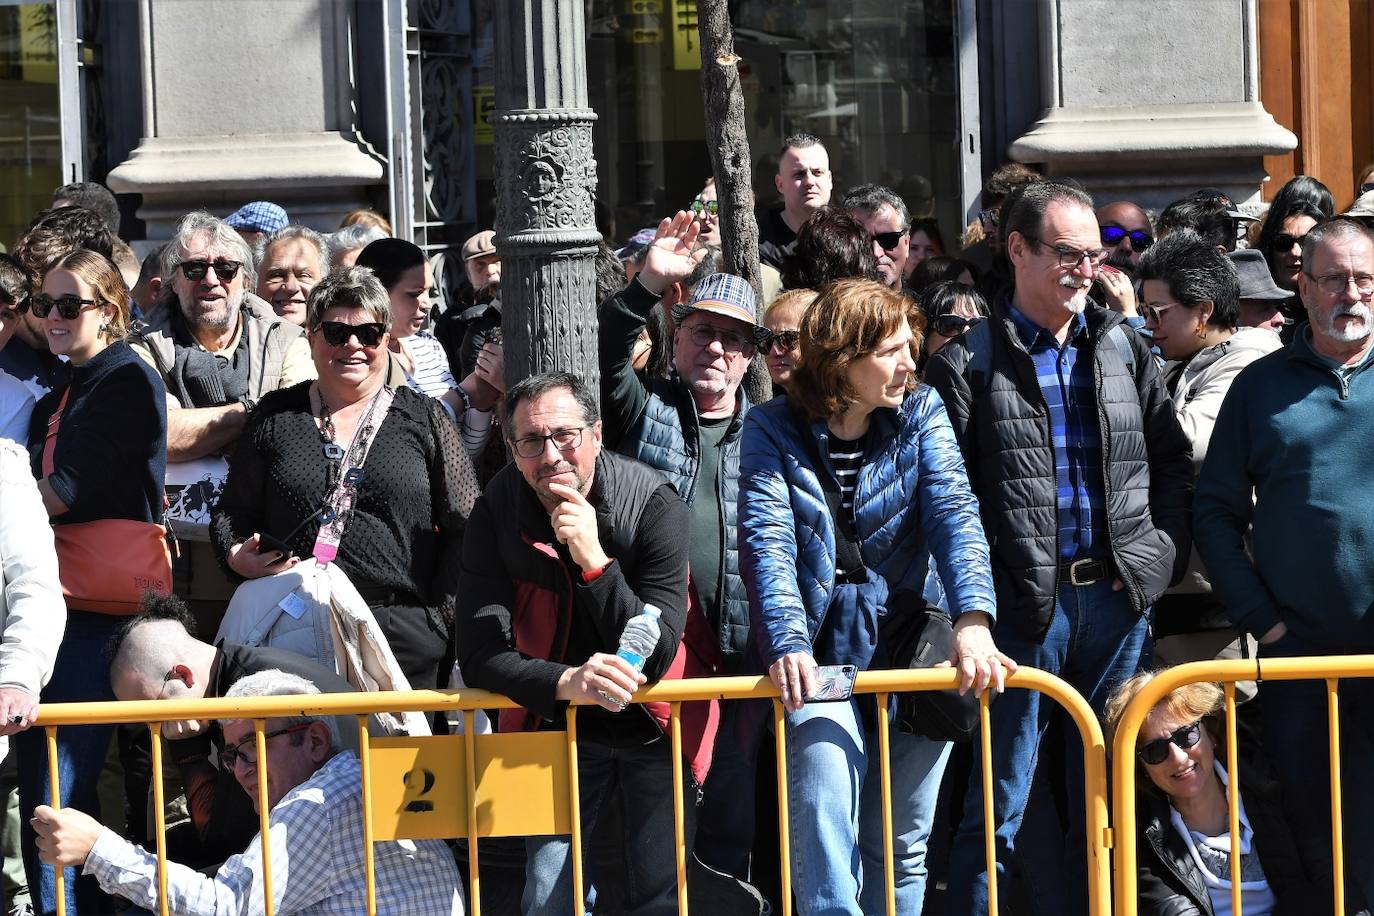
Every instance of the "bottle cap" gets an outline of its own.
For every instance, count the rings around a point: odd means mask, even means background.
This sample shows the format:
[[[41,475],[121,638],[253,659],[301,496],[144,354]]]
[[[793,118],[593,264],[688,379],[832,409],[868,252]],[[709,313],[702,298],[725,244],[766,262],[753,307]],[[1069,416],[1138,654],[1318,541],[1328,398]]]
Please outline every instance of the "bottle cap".
[[[643,609],[642,613],[646,614],[656,619],[661,618],[661,610],[655,606],[646,604]]]

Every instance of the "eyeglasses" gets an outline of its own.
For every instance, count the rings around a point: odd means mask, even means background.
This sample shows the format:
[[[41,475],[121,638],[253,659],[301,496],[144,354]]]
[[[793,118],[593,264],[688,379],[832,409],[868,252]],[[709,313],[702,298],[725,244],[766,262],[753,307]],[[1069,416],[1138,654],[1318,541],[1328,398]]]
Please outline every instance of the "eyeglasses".
[[[180,262],[177,266],[188,280],[197,281],[204,279],[208,271],[213,268],[216,275],[219,280],[227,283],[235,278],[242,266],[242,262],[226,259],[217,259],[212,262],[203,259]]]
[[[784,352],[791,352],[799,348],[800,330],[785,330],[769,334],[765,350],[770,351],[776,348]]]
[[[871,234],[874,241],[885,251],[889,252],[895,250],[902,238],[910,230],[904,229],[902,230],[889,232],[877,233]]]
[[[689,331],[689,337],[693,344],[704,349],[719,339],[724,351],[731,354],[752,353],[755,346],[755,339],[736,332],[723,330],[708,324],[695,324]]]
[[[1314,281],[1320,291],[1327,295],[1336,295],[1344,293],[1352,282],[1361,296],[1367,296],[1374,292],[1374,276],[1366,275],[1344,275],[1336,274],[1317,277],[1304,271],[1304,274]]]
[[[703,210],[710,216],[717,216],[719,208],[719,200],[704,201],[698,197],[691,202],[689,209],[694,216],[700,215]]]
[[[1138,747],[1136,753],[1146,765],[1157,765],[1167,760],[1170,754],[1170,744],[1175,745],[1182,749],[1187,750],[1197,745],[1201,738],[1202,726],[1201,719],[1173,731],[1169,736],[1150,741]]]
[[[256,734],[247,737],[235,745],[226,746],[221,752],[220,757],[221,769],[227,772],[232,772],[239,763],[256,765],[257,760],[256,755],[257,746],[256,741]],[[309,728],[313,722],[301,722],[270,732],[266,732],[263,736],[265,741],[279,736],[303,731]],[[245,752],[244,748],[250,749]]]
[[[547,435],[538,435],[512,440],[513,449],[520,458],[533,459],[542,456],[545,451],[545,443],[552,441],[558,452],[569,452],[581,447],[585,427],[566,429],[559,429]]]
[[[1113,225],[1108,225],[1100,227],[1100,235],[1103,246],[1114,247],[1120,244],[1123,239],[1129,238],[1131,249],[1137,253],[1145,251],[1154,243],[1154,238],[1150,233],[1144,230],[1127,230],[1121,227]]]
[[[98,306],[97,300],[85,299],[70,294],[55,298],[43,293],[39,293],[30,297],[30,305],[34,316],[41,319],[46,318],[55,308],[61,318],[68,320],[75,320],[82,312]]]
[[[1290,251],[1295,246],[1301,246],[1306,234],[1298,236],[1286,233],[1281,233],[1274,236],[1273,247],[1274,251]]]
[[[1059,266],[1063,268],[1076,269],[1083,260],[1087,259],[1092,268],[1096,269],[1104,263],[1108,254],[1106,250],[1102,249],[1081,250],[1055,245],[1050,245],[1028,235],[1029,240],[1038,247],[1050,248],[1057,256]]]
[[[352,324],[334,321],[321,322],[320,329],[327,344],[337,347],[346,345],[350,337],[356,337],[360,346],[369,349],[376,347],[387,330],[385,325],[376,322],[359,324]]]
[[[955,314],[950,313],[936,317],[933,322],[935,332],[941,336],[952,338],[962,334],[970,327],[982,320],[980,317],[968,318]]]
[[[978,217],[985,229],[996,228],[999,226],[1000,218],[1000,208],[991,208],[979,212]]]

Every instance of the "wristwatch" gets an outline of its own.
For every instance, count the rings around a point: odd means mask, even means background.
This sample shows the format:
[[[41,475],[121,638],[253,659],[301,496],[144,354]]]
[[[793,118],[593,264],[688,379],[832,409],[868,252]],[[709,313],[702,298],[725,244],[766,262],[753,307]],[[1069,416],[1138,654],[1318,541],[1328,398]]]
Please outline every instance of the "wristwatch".
[[[243,395],[237,399],[237,403],[241,404],[244,408],[246,413],[251,413],[256,406],[256,401],[247,395]]]

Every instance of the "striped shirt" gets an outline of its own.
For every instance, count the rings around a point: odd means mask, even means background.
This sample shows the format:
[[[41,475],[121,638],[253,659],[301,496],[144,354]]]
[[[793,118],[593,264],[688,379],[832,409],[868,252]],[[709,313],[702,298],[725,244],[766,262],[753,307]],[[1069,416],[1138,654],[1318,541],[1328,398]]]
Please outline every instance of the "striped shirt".
[[[1062,347],[1053,333],[1035,324],[1014,307],[1007,308],[1021,340],[1033,362],[1049,416],[1055,463],[1059,556],[1065,562],[1097,557],[1108,549],[1103,524],[1106,517],[1105,488],[1101,435],[1098,413],[1092,341],[1083,315],[1075,315],[1065,342]]]
[[[269,830],[275,912],[308,916],[366,913],[360,761],[350,750],[335,755],[308,779],[287,793],[269,813]],[[464,911],[462,884],[452,853],[438,840],[374,842],[377,913],[381,916],[461,916]],[[261,833],[243,853],[229,858],[212,877],[168,860],[167,867],[169,912],[190,916],[261,913],[265,911]],[[104,829],[93,846],[83,869],[106,891],[157,912],[156,856]]]
[[[447,355],[441,343],[430,332],[421,331],[400,340],[401,346],[410,357],[414,367],[406,373],[407,386],[431,398],[440,399],[458,385],[451,371]],[[465,450],[474,458],[485,449],[492,432],[493,412],[468,409],[458,426]],[[457,421],[453,409],[447,402],[443,402],[446,410]]]
[[[851,526],[855,526],[854,504],[859,472],[862,466],[866,441],[866,436],[853,440],[845,440],[831,434],[828,439],[829,455],[840,491],[842,507]]]

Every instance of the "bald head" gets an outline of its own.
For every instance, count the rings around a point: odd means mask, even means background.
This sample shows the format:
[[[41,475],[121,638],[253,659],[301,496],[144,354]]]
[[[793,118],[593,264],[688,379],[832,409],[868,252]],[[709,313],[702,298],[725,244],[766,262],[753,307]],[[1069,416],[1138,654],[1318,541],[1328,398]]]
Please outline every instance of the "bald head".
[[[1100,207],[1095,213],[1102,233],[1102,245],[1109,251],[1109,264],[1133,271],[1138,264],[1140,255],[1153,240],[1152,227],[1147,213],[1131,201],[1117,201]]]
[[[119,638],[112,660],[111,683],[116,697],[121,700],[146,700],[162,698],[204,698],[210,668],[216,649],[192,637],[179,620],[140,617],[131,621]]]

